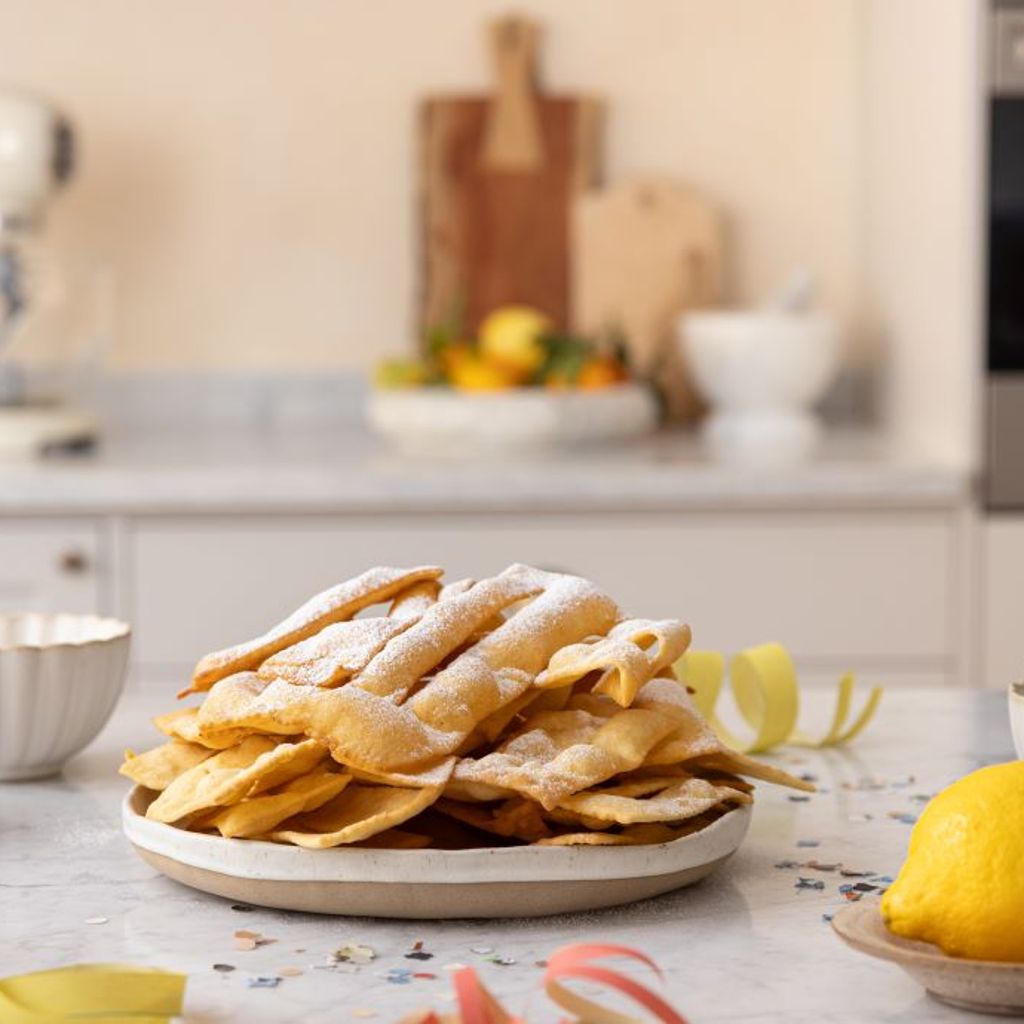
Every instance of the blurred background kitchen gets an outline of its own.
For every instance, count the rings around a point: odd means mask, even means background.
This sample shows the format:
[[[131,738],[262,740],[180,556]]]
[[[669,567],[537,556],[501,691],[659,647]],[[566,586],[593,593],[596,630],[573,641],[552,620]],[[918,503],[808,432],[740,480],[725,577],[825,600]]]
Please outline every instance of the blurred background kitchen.
[[[492,573],[514,559],[582,571],[641,614],[686,617],[700,649],[784,641],[807,682],[832,682],[844,669],[886,684],[1002,685],[1021,673],[1018,585],[1024,554],[1024,395],[1013,384],[1024,363],[1024,293],[1018,281],[1024,172],[1024,11],[974,0],[564,0],[556,4],[452,0],[300,0],[1,0],[0,5],[0,607],[109,612],[133,622],[132,686],[175,686],[202,652],[266,628],[315,590],[376,564],[439,563],[455,575]]]

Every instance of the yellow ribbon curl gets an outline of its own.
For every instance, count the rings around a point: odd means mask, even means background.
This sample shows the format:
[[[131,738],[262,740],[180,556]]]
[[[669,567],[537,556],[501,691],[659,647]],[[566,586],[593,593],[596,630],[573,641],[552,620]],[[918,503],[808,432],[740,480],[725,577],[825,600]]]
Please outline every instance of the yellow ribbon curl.
[[[880,687],[873,688],[865,705],[858,715],[848,725],[855,682],[852,672],[846,674],[839,680],[836,704],[830,727],[823,737],[814,738],[798,729],[800,690],[794,665],[786,649],[779,643],[768,643],[742,651],[732,659],[729,674],[733,696],[741,716],[754,732],[753,738],[746,741],[735,735],[721,720],[715,710],[725,678],[725,659],[721,653],[710,651],[690,651],[674,665],[678,678],[695,691],[694,701],[724,744],[744,753],[764,752],[783,744],[822,748],[849,742],[862,732],[874,716],[884,691]]]
[[[80,964],[0,979],[0,1020],[7,1024],[68,1024],[73,1021],[88,1024],[166,1024],[169,1019],[181,1015],[186,979],[185,975],[167,971],[124,964]]]

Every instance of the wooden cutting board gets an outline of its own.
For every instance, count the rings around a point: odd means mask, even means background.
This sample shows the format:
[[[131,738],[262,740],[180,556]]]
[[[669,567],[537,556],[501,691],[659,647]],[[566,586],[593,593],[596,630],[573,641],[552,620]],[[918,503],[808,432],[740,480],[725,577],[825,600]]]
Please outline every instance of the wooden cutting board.
[[[702,409],[689,378],[676,337],[678,316],[689,310],[720,306],[723,298],[723,245],[721,214],[700,193],[663,178],[638,178],[578,197],[574,207],[572,304],[574,329],[584,334],[612,330],[622,332],[638,371],[656,379],[667,399],[669,411],[674,418],[694,418]]]
[[[450,321],[454,310],[461,309],[464,329],[474,333],[483,317],[500,305],[522,302],[546,312],[563,330],[570,324],[570,219],[574,196],[598,182],[601,103],[589,98],[541,95],[536,85],[535,68],[539,31],[536,25],[516,16],[494,22],[488,30],[497,83],[493,96],[459,96],[430,99],[421,106],[420,123],[423,281],[420,318],[424,328]]]

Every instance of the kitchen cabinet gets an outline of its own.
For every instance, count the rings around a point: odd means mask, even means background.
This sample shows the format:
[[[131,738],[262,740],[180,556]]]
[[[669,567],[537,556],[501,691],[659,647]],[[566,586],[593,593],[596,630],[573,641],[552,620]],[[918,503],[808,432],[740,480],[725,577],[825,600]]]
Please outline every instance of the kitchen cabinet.
[[[1024,516],[991,517],[984,526],[980,564],[983,577],[982,590],[983,684],[989,686],[1003,686],[1010,682],[1024,679],[1024,632],[1022,628],[1024,573]]]
[[[630,613],[648,616],[678,615],[693,625],[696,646],[729,649],[779,639],[793,651],[807,677],[825,681],[852,667],[888,683],[952,682],[962,665],[952,620],[957,589],[957,519],[943,510],[910,511],[808,512],[484,514],[282,515],[141,517],[128,523],[124,541],[127,615],[135,625],[135,677],[156,683],[181,681],[201,654],[259,634],[317,591],[376,564],[442,564],[451,578],[493,572],[516,560],[585,574],[604,586]]]
[[[0,520],[0,609],[7,611],[33,610],[99,613],[109,609],[111,589],[111,568],[105,530],[101,520],[88,518],[8,518]]]

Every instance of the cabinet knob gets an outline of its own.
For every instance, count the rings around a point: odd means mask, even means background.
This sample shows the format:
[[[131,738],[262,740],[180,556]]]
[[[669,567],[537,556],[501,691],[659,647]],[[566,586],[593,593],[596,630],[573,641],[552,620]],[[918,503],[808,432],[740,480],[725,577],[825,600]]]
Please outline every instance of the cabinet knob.
[[[78,549],[67,549],[60,554],[59,559],[59,567],[61,571],[66,574],[75,575],[83,573],[89,568],[89,560],[86,554],[82,551]]]

